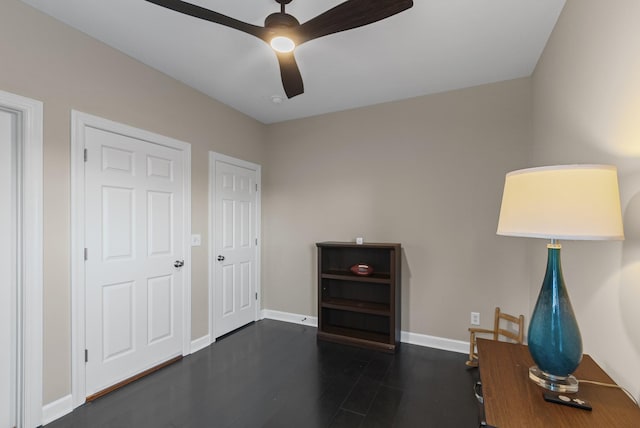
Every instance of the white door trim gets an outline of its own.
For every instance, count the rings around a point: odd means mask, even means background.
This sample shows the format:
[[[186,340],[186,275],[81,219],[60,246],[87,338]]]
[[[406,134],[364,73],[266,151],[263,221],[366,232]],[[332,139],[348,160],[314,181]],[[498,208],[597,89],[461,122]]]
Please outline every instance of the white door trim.
[[[43,157],[43,104],[39,101],[0,91],[0,105],[18,113],[20,118],[18,157],[22,204],[18,221],[23,236],[18,237],[20,250],[19,259],[18,286],[22,293],[22,306],[19,310],[18,335],[23,344],[18,352],[18,360],[21,365],[19,372],[18,390],[22,403],[20,418],[24,427],[31,428],[42,424],[42,376],[43,356],[42,352],[43,332],[42,326],[43,314],[42,307],[43,285]]]
[[[215,265],[213,259],[215,252],[215,221],[214,214],[215,216],[216,161],[221,161],[256,171],[256,182],[258,186],[258,192],[256,193],[255,216],[255,227],[258,244],[255,248],[256,254],[256,283],[257,301],[255,308],[254,321],[260,320],[261,306],[261,195],[262,191],[261,180],[261,166],[257,164],[228,156],[210,150],[209,155],[209,194],[208,249],[208,280],[209,302],[209,334],[211,343],[215,342],[214,315],[214,297]]]
[[[182,355],[189,355],[191,346],[191,147],[188,143],[88,114],[73,110],[71,128],[71,313],[72,341],[72,396],[74,408],[84,404],[86,397],[85,390],[86,382],[85,361],[85,313],[84,280],[85,276],[84,263],[85,222],[84,211],[85,202],[84,197],[84,136],[85,128],[91,127],[151,142],[183,151],[183,184],[183,211],[184,215],[182,252],[187,269],[182,269],[183,276],[183,336]]]

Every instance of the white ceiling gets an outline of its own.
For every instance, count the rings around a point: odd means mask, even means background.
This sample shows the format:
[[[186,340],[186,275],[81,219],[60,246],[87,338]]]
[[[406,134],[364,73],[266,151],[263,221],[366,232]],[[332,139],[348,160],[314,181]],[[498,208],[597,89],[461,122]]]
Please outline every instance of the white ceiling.
[[[363,27],[313,40],[297,48],[295,54],[305,86],[305,94],[287,100],[282,88],[277,60],[270,47],[258,38],[230,28],[180,14],[141,0],[21,0],[48,14],[229,106],[265,123],[271,123],[527,76],[531,75],[566,0],[415,0],[412,8],[385,20]],[[279,11],[279,5],[273,0],[190,0],[190,2],[248,23],[263,26],[266,15]],[[303,23],[345,0],[294,0],[285,9]],[[272,96],[281,96],[285,100],[278,105],[272,102]]]

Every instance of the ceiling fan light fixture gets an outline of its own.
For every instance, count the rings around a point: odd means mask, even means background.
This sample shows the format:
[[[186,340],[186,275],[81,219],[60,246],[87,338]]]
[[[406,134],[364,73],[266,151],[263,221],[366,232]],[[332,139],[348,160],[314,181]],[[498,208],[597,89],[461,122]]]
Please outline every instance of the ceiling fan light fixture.
[[[283,36],[276,36],[271,40],[270,44],[273,49],[278,52],[284,53],[288,53],[293,51],[296,47],[294,42],[290,38]]]

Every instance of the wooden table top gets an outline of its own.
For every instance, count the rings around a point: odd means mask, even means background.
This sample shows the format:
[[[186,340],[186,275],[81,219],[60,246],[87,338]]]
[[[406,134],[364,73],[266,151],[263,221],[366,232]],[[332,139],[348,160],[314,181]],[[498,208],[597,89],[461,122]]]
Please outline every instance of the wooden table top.
[[[565,394],[590,401],[592,408],[592,412],[544,401],[543,394],[544,390],[528,378],[528,368],[534,364],[528,350],[527,346],[478,338],[479,367],[483,391],[486,423],[501,428],[532,428],[536,427],[555,428],[597,427],[608,428],[640,428],[640,410],[621,389],[581,383],[577,394]],[[615,383],[586,353],[574,375],[579,380],[590,380],[608,383]]]

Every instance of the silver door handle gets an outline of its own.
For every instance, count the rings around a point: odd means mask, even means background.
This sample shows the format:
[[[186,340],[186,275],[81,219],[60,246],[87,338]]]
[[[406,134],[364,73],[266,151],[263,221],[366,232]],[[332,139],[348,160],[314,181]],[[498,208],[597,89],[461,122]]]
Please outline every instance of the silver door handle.
[[[184,260],[176,260],[174,263],[174,267],[179,268],[183,266],[184,266]]]
[[[224,261],[225,259],[225,257],[221,255],[220,254],[217,258],[218,261]]]

